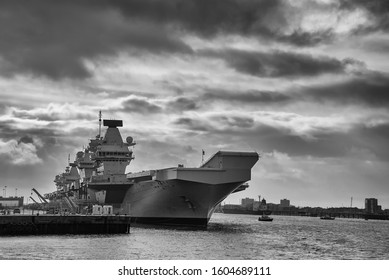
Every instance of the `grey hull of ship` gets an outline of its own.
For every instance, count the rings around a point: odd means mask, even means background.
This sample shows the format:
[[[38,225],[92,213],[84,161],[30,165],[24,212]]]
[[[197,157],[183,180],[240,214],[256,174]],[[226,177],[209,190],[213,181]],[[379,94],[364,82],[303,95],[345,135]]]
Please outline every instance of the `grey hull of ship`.
[[[114,213],[126,214],[131,216],[132,222],[144,224],[183,225],[206,226],[216,206],[226,197],[244,182],[237,182],[211,185],[203,183],[191,182],[174,179],[165,181],[144,181],[140,183],[117,186],[107,185],[98,187],[105,190],[105,204],[109,204],[114,206]]]
[[[143,174],[128,175],[128,183],[118,184],[90,184],[90,189],[104,193],[104,200],[99,203],[114,205],[114,212],[131,216],[133,221],[140,223],[206,226],[217,205],[241,185],[251,179],[251,169],[258,159],[258,153],[243,153],[219,152],[200,168],[186,168],[180,167],[157,170]]]
[[[128,214],[134,217],[134,221],[141,223],[174,224],[191,225],[189,224],[206,226],[216,206],[226,197],[239,186],[243,182],[236,182],[227,184],[211,185],[200,183],[175,180],[170,180],[159,182],[150,182],[149,191],[137,192],[136,187],[130,188],[122,205],[128,209]]]

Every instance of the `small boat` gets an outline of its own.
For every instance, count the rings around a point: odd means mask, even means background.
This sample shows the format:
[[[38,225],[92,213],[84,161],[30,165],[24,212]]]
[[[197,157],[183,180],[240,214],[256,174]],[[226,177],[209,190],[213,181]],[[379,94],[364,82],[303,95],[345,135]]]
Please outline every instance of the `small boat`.
[[[266,221],[270,222],[273,221],[273,218],[270,217],[266,215],[263,215],[259,217],[258,220],[259,221]]]
[[[321,217],[320,218],[320,219],[325,220],[334,220],[335,218],[336,217],[332,217],[328,215],[326,215]]]

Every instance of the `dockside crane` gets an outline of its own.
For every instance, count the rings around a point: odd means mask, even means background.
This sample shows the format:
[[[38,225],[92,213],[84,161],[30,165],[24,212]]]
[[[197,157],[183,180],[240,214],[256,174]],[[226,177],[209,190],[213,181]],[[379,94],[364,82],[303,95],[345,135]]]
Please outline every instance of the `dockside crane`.
[[[34,188],[32,188],[32,191],[34,191],[42,202],[42,203],[47,204],[48,204],[48,201]]]
[[[39,205],[41,203],[39,203],[31,196],[30,195],[30,199],[35,203]]]

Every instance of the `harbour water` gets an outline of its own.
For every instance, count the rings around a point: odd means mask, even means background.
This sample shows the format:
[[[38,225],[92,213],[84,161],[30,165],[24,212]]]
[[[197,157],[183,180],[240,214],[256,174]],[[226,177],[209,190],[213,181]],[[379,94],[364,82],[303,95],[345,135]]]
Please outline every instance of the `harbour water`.
[[[389,221],[350,219],[321,220],[315,217],[275,216],[273,222],[258,222],[258,216],[215,213],[210,222],[207,230],[179,229],[147,227],[131,227],[131,234],[105,235],[24,236],[0,237],[0,259],[25,260],[42,259],[46,260],[81,259],[85,260],[162,259],[252,259],[285,260],[293,259],[300,260],[317,259],[321,260],[366,259],[389,260]]]

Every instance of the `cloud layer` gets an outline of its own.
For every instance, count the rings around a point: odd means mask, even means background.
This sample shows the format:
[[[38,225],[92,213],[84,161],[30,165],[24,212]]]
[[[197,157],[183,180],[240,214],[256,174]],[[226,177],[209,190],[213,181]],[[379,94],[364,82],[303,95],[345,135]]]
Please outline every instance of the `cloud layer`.
[[[181,163],[191,166],[199,165],[203,148],[207,156],[220,149],[233,150],[256,150],[262,154],[262,160],[253,170],[252,186],[242,195],[254,197],[261,194],[276,203],[279,198],[289,197],[300,203],[324,205],[328,200],[338,207],[344,196],[353,196],[362,203],[365,197],[377,197],[389,209],[389,193],[384,187],[388,182],[389,155],[386,147],[389,136],[388,91],[389,87],[388,38],[387,1],[314,1],[200,0],[147,1],[103,0],[15,1],[0,2],[0,171],[5,184],[27,188],[32,184],[44,188],[44,192],[53,190],[52,178],[64,169],[69,154],[73,155],[98,133],[97,113],[102,109],[104,118],[124,119],[123,136],[132,135],[138,143],[135,149],[136,160],[129,166],[132,171],[173,166]]]

